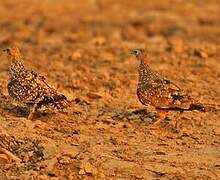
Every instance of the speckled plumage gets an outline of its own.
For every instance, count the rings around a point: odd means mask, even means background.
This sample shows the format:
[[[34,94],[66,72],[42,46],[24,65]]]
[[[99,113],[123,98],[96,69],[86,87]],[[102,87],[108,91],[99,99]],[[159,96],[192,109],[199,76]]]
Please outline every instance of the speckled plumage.
[[[17,47],[13,47],[5,50],[6,51],[11,62],[10,66],[9,67],[9,72],[10,80],[7,86],[8,92],[11,98],[12,98],[18,102],[27,105],[32,106],[32,108],[28,118],[31,119],[36,109],[41,107],[43,105],[48,106],[52,106],[56,109],[62,109],[68,106],[69,104],[66,97],[63,95],[57,92],[57,90],[49,86],[44,76],[39,75],[35,72],[31,70],[25,68],[25,67],[22,62],[22,57],[18,48]]]
[[[164,78],[154,71],[148,66],[148,62],[146,54],[144,50],[142,49],[133,49],[132,52],[140,63],[138,70],[139,72],[139,80],[137,90],[137,95],[141,103],[145,105],[151,105],[155,107],[157,109],[169,109],[186,110],[195,109],[199,110],[204,111],[204,106],[196,101],[196,100],[188,95],[183,91],[175,84],[169,80],[168,80]]]

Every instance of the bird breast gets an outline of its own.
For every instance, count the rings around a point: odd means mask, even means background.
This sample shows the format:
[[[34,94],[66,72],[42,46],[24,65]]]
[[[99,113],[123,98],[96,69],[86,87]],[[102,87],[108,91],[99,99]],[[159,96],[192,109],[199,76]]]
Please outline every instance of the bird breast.
[[[24,71],[25,73],[25,69],[24,67],[21,63],[17,62],[13,63],[12,63],[9,68],[9,74],[12,80],[13,79],[17,79],[17,78],[25,76]]]

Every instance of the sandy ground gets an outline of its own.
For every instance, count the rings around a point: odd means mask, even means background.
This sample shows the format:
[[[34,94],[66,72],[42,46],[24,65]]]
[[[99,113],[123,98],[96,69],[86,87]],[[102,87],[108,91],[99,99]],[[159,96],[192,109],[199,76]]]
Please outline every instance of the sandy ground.
[[[156,126],[152,124],[156,117],[150,107],[145,107],[139,103],[136,96],[137,76],[137,64],[128,51],[132,48],[147,48],[152,68],[171,79],[201,102],[220,104],[220,8],[218,0],[191,1],[177,0],[134,1],[122,0],[84,0],[80,1],[64,0],[48,0],[42,1],[34,0],[8,1],[0,0],[0,49],[16,44],[20,47],[25,57],[26,66],[35,70],[39,73],[46,76],[48,80],[71,100],[77,99],[80,101],[65,112],[49,113],[38,112],[32,120],[26,120],[27,112],[24,108],[18,107],[9,99],[6,88],[8,80],[8,74],[7,70],[9,63],[5,55],[0,53],[0,175],[0,180],[11,179],[220,179],[220,113],[218,109],[203,113],[196,111],[185,112],[181,114],[177,112],[169,112],[169,121]],[[136,111],[145,108],[147,113],[143,114]]]

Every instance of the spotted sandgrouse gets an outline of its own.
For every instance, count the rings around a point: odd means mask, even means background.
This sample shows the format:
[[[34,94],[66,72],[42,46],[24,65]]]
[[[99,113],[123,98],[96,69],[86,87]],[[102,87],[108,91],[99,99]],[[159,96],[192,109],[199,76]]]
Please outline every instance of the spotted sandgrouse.
[[[138,70],[139,72],[139,80],[137,90],[137,95],[141,103],[145,105],[149,105],[153,106],[159,111],[176,110],[182,111],[189,110],[194,110],[205,111],[205,109],[204,105],[200,103],[193,98],[188,95],[175,84],[171,81],[161,76],[156,72],[151,69],[148,64],[148,61],[146,53],[144,49],[133,49],[131,52],[137,59],[140,63]]]
[[[46,81],[46,77],[39,75],[35,72],[31,70],[25,68],[25,67],[22,62],[23,58],[18,48],[16,47],[11,47],[13,48],[8,48],[4,50],[7,54],[9,59],[11,62],[9,69],[10,80],[7,86],[9,96],[17,102],[28,106],[31,107],[28,119],[32,119],[34,112],[43,105],[47,106],[51,106],[55,108],[56,109],[62,109],[68,106],[69,106],[69,102],[65,96],[57,91],[55,88],[50,87]]]

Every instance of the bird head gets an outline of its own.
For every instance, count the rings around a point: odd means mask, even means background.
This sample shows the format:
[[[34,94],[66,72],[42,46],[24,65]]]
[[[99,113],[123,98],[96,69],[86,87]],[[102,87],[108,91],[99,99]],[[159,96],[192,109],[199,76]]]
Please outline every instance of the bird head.
[[[138,62],[139,65],[145,58],[146,56],[145,50],[143,49],[132,49],[131,52],[131,54],[135,56],[137,58]]]
[[[9,47],[11,48],[7,48],[3,50],[3,51],[7,53],[7,54],[10,59],[19,60],[22,58],[20,51],[18,47]]]
[[[145,50],[140,48],[138,49],[133,49],[131,50],[131,54],[135,55],[136,57],[140,57],[143,53],[144,55]]]

